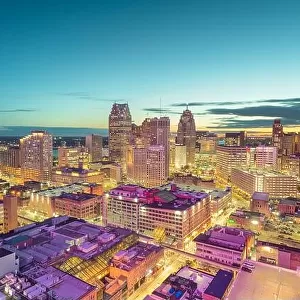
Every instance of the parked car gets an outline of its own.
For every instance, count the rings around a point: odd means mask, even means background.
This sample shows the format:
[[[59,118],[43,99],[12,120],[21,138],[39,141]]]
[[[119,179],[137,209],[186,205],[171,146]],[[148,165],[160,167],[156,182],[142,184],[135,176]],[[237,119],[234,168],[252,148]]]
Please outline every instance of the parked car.
[[[250,268],[243,266],[241,269],[244,271],[249,272],[247,273],[252,273],[252,270]]]

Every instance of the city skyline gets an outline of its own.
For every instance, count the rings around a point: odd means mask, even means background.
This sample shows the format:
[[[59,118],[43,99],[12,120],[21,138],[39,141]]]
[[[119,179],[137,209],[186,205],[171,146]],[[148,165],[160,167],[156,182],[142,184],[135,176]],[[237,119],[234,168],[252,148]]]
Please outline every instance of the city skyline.
[[[0,99],[1,133],[9,126],[108,128],[107,117],[114,102],[129,104],[133,121],[139,125],[145,117],[170,116],[171,130],[175,131],[181,114],[187,103],[193,113],[197,129],[223,130],[244,129],[271,131],[273,119],[281,117],[284,128],[290,126],[289,131],[299,130],[300,88],[297,82],[299,65],[298,56],[300,45],[297,41],[300,23],[297,17],[300,10],[299,1],[287,1],[275,4],[271,1],[252,1],[250,7],[247,3],[216,1],[212,3],[191,0],[187,6],[183,1],[140,3],[131,3],[124,1],[115,1],[108,3],[73,1],[71,5],[55,1],[50,4],[23,3],[8,3],[3,5],[0,13],[2,46],[0,50],[1,76]]]

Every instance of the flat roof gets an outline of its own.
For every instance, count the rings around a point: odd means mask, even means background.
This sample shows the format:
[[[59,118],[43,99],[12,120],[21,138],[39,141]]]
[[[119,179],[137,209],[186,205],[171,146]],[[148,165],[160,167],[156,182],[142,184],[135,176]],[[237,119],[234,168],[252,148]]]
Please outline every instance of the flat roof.
[[[94,194],[84,193],[63,193],[59,196],[55,198],[64,199],[66,199],[78,201],[84,201],[92,199],[98,196]]]
[[[259,192],[254,192],[252,196],[252,199],[255,200],[265,201],[269,201],[269,193]]]
[[[207,294],[217,298],[222,299],[222,298],[229,286],[234,276],[233,272],[222,270],[220,269],[209,285],[207,289],[205,290],[205,294]]]
[[[56,233],[66,236],[76,239],[77,239],[81,238],[85,236],[85,234],[81,233],[79,233],[75,231],[62,227],[62,228],[57,229],[52,232]]]
[[[244,249],[247,235],[252,233],[246,230],[238,228],[226,227],[219,227],[217,226],[204,233],[199,234],[193,241],[198,242],[219,247],[225,248],[241,252]]]
[[[0,258],[6,257],[7,256],[13,253],[13,252],[8,250],[4,248],[0,248]]]
[[[299,198],[295,198],[289,197],[288,198],[280,199],[280,200],[279,204],[283,204],[287,205],[296,206],[298,202],[299,203],[300,203],[300,199]]]
[[[274,299],[295,300],[300,298],[299,285],[299,277],[295,271],[285,269],[253,261],[250,261],[255,265],[255,269],[250,273],[240,270],[231,289],[227,299],[234,300],[239,300],[243,299],[252,300],[262,299],[267,300]]]

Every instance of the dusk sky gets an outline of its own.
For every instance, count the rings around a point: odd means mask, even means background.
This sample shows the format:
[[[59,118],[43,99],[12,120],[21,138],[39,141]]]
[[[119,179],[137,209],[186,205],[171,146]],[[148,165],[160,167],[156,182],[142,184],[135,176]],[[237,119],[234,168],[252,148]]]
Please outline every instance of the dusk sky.
[[[53,0],[19,1],[1,1],[0,17],[0,126],[60,126],[106,128],[108,124],[108,115],[113,102],[128,102],[133,119],[138,124],[147,116],[159,116],[160,98],[163,115],[169,115],[173,126],[177,125],[180,115],[187,103],[194,114],[198,128],[237,128],[270,127],[275,117],[281,117],[284,125],[296,125],[300,123],[300,1],[278,0],[231,1],[227,0],[166,1],[100,1],[57,1]]]

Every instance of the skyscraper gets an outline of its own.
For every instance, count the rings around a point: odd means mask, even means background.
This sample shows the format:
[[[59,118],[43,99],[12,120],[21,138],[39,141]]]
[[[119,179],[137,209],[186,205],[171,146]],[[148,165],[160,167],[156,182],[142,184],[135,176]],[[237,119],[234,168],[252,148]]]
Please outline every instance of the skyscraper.
[[[195,123],[193,115],[189,109],[187,108],[182,114],[178,125],[177,136],[177,144],[183,145],[186,146],[186,163],[189,165],[193,164],[195,159],[196,136],[196,130]]]
[[[235,146],[240,146],[244,147],[245,145],[245,131],[241,131],[239,132],[229,132],[225,133],[225,146],[232,146],[237,147]]]
[[[170,133],[170,119],[167,117],[162,117],[158,118],[154,117],[156,118],[152,118],[147,121],[147,125],[143,123],[145,127],[148,131],[150,136],[150,145],[160,145],[164,147],[165,155],[165,175],[167,179],[169,175],[170,155],[170,147],[169,143]]]
[[[43,182],[50,181],[51,177],[53,162],[53,144],[52,135],[51,135],[45,131],[32,131],[30,135],[26,136],[20,140],[20,149],[21,157],[20,157],[22,173],[24,180],[34,180]]]
[[[88,148],[90,156],[90,162],[96,162],[101,160],[102,158],[102,136],[93,134],[86,136],[85,146]]]
[[[275,119],[273,125],[272,138],[273,146],[274,146],[278,148],[278,153],[281,154],[282,152],[283,133],[283,127],[280,119]]]
[[[126,172],[126,149],[130,142],[132,131],[132,121],[130,111],[127,103],[124,104],[114,103],[111,112],[109,116],[109,155],[111,160],[118,162],[121,164],[123,172]]]

